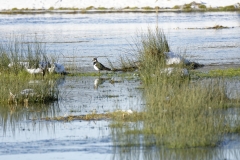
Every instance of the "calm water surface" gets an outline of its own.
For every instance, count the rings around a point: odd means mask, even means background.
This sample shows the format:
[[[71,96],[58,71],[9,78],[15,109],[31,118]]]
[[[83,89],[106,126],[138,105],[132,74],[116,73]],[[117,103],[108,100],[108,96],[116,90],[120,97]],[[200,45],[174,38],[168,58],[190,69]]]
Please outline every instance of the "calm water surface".
[[[205,64],[239,64],[240,56],[239,52],[240,50],[240,12],[227,12],[199,13],[195,13],[158,13],[158,20],[155,13],[143,14],[145,13],[131,13],[81,14],[50,14],[28,15],[0,15],[0,31],[1,41],[5,42],[10,34],[19,35],[23,35],[27,37],[32,37],[36,36],[40,39],[38,41],[46,43],[49,54],[56,54],[63,58],[74,57],[79,66],[83,68],[91,65],[89,57],[102,56],[106,56],[112,61],[117,61],[118,56],[127,54],[126,50],[134,43],[134,39],[138,32],[145,32],[148,27],[152,28],[156,27],[156,22],[158,21],[158,27],[163,29],[169,40],[172,51],[184,54],[190,59]],[[202,29],[200,28],[212,27],[216,25],[220,25],[230,27],[230,29],[222,29],[218,30],[210,29]],[[107,61],[104,57],[101,61]]]
[[[74,62],[81,71],[94,72],[91,59],[98,56],[100,61],[107,65],[107,58],[117,64],[120,55],[132,56],[132,50],[130,46],[136,42],[134,40],[139,32],[146,32],[148,27],[152,28],[156,27],[156,22],[158,21],[158,27],[163,29],[168,38],[172,51],[184,54],[188,59],[207,65],[224,65],[231,64],[240,65],[240,12],[215,12],[213,13],[159,13],[157,19],[155,13],[133,13],[89,14],[48,14],[26,15],[17,14],[9,15],[0,15],[0,42],[4,44],[8,42],[14,36],[24,36],[24,41],[31,42],[36,36],[39,42],[45,43],[48,54],[56,55],[59,57],[59,61],[65,63]],[[111,77],[105,75],[101,81],[97,89],[93,86],[99,77],[66,77],[59,80],[60,98],[60,102],[41,107],[37,111],[35,106],[30,107],[20,112],[1,114],[2,123],[0,127],[1,134],[0,139],[0,159],[60,159],[154,159],[158,156],[158,159],[193,159],[239,159],[239,135],[229,135],[218,148],[213,149],[205,148],[183,150],[169,150],[147,149],[142,147],[132,148],[127,148],[125,152],[119,151],[122,149],[113,145],[108,121],[95,121],[91,122],[81,121],[65,122],[47,121],[41,120],[41,118],[48,117],[89,114],[95,110],[99,113],[104,113],[120,109],[142,110],[145,103],[142,99],[142,91],[138,88],[140,84],[139,78],[131,74],[126,79],[117,74]],[[201,29],[203,28],[216,26],[214,25],[223,25],[231,28],[218,30],[210,29]],[[119,83],[110,83],[111,78]],[[34,121],[31,119],[38,119]]]

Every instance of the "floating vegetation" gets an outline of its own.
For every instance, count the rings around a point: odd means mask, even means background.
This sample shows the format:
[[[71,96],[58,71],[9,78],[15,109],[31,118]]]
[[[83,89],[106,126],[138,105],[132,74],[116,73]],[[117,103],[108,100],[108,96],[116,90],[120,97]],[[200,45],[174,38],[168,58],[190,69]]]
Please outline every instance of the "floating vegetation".
[[[188,29],[224,29],[235,28],[233,27],[229,27],[220,25],[216,25],[212,27],[198,28],[185,28]]]
[[[212,27],[208,27],[205,29],[223,29],[230,28],[225,26],[220,25],[216,25]]]
[[[134,121],[142,119],[143,115],[143,113],[139,112],[134,112],[130,110],[125,111],[123,110],[118,110],[118,111],[106,113],[99,114],[95,113],[92,113],[84,115],[72,115],[64,116],[54,117],[50,117],[42,118],[42,120],[50,120],[65,121],[82,120],[90,121],[99,120],[110,120],[108,119],[115,120],[132,121]]]

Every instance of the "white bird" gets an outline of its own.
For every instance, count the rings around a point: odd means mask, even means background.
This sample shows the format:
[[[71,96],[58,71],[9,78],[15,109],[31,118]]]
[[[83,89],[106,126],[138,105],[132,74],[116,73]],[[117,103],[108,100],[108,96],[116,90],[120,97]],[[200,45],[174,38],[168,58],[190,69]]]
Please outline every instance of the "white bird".
[[[64,65],[58,63],[54,63],[51,68],[48,68],[48,71],[51,73],[55,73],[53,72],[61,74],[66,74],[65,68]]]
[[[130,109],[129,109],[126,111],[128,114],[132,114],[134,112]]]
[[[31,74],[31,75],[35,75],[36,77],[36,74],[42,74],[43,78],[45,74],[45,69],[41,68],[32,68],[34,69],[27,67],[25,67],[27,72]]]
[[[169,76],[173,74],[174,73],[181,73],[181,76],[188,76],[189,74],[188,70],[185,68],[177,68],[169,67],[167,68],[161,69],[161,73],[164,73],[168,75]]]
[[[44,74],[44,70],[42,68],[30,69],[26,68],[26,71],[31,74],[35,74],[33,75],[37,74]],[[45,75],[43,75],[43,76],[44,76]]]
[[[178,64],[182,63],[187,64],[191,63],[189,62],[190,61],[186,59],[179,55],[172,52],[166,52],[164,53],[166,56],[166,63],[167,65]]]

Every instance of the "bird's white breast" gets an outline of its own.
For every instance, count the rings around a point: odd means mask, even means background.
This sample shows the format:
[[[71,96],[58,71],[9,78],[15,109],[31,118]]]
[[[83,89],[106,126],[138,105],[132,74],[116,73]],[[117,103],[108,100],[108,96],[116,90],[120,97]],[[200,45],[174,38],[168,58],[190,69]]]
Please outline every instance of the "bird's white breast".
[[[99,69],[96,65],[95,63],[94,68],[95,70],[99,70]]]

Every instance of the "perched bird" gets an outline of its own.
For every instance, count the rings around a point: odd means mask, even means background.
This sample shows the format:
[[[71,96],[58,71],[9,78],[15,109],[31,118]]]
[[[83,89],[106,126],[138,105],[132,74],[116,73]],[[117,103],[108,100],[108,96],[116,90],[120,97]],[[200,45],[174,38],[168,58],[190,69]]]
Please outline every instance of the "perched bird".
[[[36,74],[42,74],[43,78],[45,74],[45,72],[42,68],[30,69],[26,68],[26,71],[31,74],[36,76]]]
[[[48,71],[51,73],[66,74],[65,68],[64,65],[57,63],[52,63],[54,64],[50,67],[52,68],[48,68]]]
[[[93,66],[95,70],[99,71],[99,75],[100,73],[101,70],[105,70],[110,71],[111,69],[106,67],[102,64],[99,62],[98,62],[97,58],[93,58],[92,62],[93,60]]]
[[[175,73],[180,73],[181,76],[189,76],[189,71],[185,68],[179,68],[169,67],[167,68],[161,69],[161,72],[159,73],[164,73],[168,76],[170,76],[174,74],[174,73],[177,74]]]
[[[34,69],[30,68],[30,63],[26,61],[24,62],[25,61],[20,62],[22,61],[18,62],[12,62],[7,66],[11,68],[14,66],[17,66],[24,67],[28,73],[33,74],[31,75],[42,74],[44,78],[45,72],[45,68],[47,68],[49,63],[50,62],[43,62],[45,61],[39,62],[39,67],[33,68]]]
[[[171,52],[167,52],[163,53],[166,55],[166,63],[167,65],[178,64],[182,63],[186,65],[188,65],[190,63],[189,60],[186,59],[180,55],[174,53],[170,51]]]

